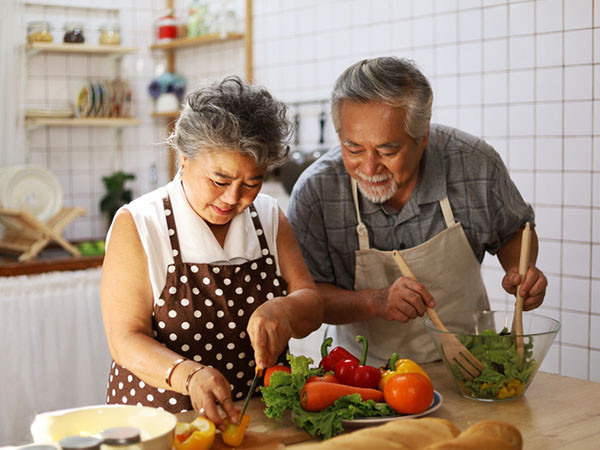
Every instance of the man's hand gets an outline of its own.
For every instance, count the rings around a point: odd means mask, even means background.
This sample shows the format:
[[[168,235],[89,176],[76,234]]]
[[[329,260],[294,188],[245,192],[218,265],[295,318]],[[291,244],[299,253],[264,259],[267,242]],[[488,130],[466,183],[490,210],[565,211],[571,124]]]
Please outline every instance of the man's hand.
[[[528,311],[539,307],[542,303],[545,295],[548,282],[544,274],[536,266],[530,266],[526,273],[525,279],[520,288],[520,293],[523,298],[523,310]],[[506,292],[516,296],[519,283],[521,283],[521,277],[516,266],[507,271],[502,281],[502,285]]]
[[[435,301],[424,285],[415,280],[405,277],[401,277],[395,280],[393,284],[386,288],[382,289],[375,295],[374,304],[377,316],[387,320],[395,320],[404,323],[416,318],[421,317],[425,314],[427,306],[431,307],[435,307]]]

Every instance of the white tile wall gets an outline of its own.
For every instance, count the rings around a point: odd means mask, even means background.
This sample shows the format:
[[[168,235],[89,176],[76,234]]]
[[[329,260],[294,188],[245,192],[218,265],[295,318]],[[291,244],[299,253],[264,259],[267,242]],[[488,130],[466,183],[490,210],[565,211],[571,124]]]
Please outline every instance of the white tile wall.
[[[435,90],[434,119],[483,137],[497,148],[526,199],[536,208],[540,242],[539,265],[549,278],[549,288],[542,312],[563,321],[562,341],[554,344],[542,369],[600,381],[600,333],[597,328],[600,315],[600,83],[600,0],[460,0],[404,0],[304,0],[296,2],[254,1],[254,73],[256,82],[267,86],[276,96],[288,102],[328,98],[333,82],[343,69],[360,58],[391,54],[413,58],[430,79]],[[166,122],[149,117],[152,106],[145,89],[165,57],[149,51],[151,20],[163,11],[164,1],[98,0],[86,3],[120,9],[125,45],[139,45],[140,53],[123,58],[123,75],[132,81],[136,95],[135,110],[145,123],[139,128],[123,130],[121,153],[116,154],[123,167],[139,176],[132,186],[136,196],[153,188],[148,175],[153,164],[159,169],[159,184],[166,182],[167,159],[163,145],[155,145],[164,138]],[[65,204],[82,204],[94,209],[66,231],[69,238],[102,237],[106,227],[96,205],[102,193],[100,177],[113,169],[111,132],[59,128],[34,131],[30,136],[32,161],[55,169],[65,192]],[[102,58],[83,56],[40,56],[30,60],[27,106],[64,104],[84,79],[107,76]],[[230,73],[243,74],[243,46],[238,42],[179,51],[176,64],[191,86]],[[494,304],[512,304],[500,286],[502,271],[492,257],[487,257],[482,271]],[[307,112],[302,142],[308,148],[315,146],[316,115]],[[45,15],[56,23],[58,36],[65,14],[39,8],[29,12],[27,20]],[[336,136],[328,122],[326,144],[333,144]],[[176,9],[183,10],[189,1],[176,0]],[[587,334],[576,334],[581,325]]]

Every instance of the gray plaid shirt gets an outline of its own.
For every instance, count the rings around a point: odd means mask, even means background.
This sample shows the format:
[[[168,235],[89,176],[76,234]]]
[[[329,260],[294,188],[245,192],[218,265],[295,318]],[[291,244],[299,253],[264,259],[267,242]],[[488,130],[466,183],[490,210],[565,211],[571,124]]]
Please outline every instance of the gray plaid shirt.
[[[371,247],[384,251],[414,247],[432,238],[446,228],[439,201],[447,195],[456,221],[461,223],[475,256],[481,262],[486,251],[494,255],[527,220],[534,226],[534,210],[525,202],[510,178],[506,167],[497,152],[482,140],[459,130],[441,125],[431,124],[428,144],[422,158],[418,184],[401,211],[384,205],[372,203],[359,193],[360,215],[367,228]],[[354,285],[355,253],[359,246],[356,228],[358,224],[352,196],[350,178],[344,167],[339,145],[329,151],[303,172],[294,186],[288,211],[288,216],[306,262],[315,281],[332,284],[351,291]]]

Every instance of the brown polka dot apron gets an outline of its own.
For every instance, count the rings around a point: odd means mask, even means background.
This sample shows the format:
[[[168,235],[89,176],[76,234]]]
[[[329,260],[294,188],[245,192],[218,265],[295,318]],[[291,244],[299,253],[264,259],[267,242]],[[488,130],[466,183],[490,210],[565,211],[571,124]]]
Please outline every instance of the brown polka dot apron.
[[[182,261],[178,237],[169,196],[163,201],[174,262],[168,266],[166,281],[159,299],[155,302],[152,315],[154,338],[165,346],[186,358],[215,368],[221,372],[230,383],[234,402],[245,397],[254,376],[254,354],[246,330],[250,316],[262,303],[274,297],[286,295],[287,284],[283,278],[277,275],[275,258],[270,252],[254,203],[248,207],[261,248],[261,258],[235,265],[223,265],[186,263]],[[112,361],[107,392],[107,404],[130,404],[157,407],[176,413],[193,409],[189,396],[148,385],[131,372]],[[285,350],[279,357],[279,362],[285,362]]]

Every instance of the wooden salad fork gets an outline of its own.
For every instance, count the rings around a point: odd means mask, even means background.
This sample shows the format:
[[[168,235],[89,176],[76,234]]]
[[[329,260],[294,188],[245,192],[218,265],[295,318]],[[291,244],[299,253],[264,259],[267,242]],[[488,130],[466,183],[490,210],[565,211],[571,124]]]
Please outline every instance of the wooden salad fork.
[[[517,287],[515,307],[511,332],[518,352],[521,359],[522,359],[524,354],[523,333],[523,322],[522,318],[523,314],[523,297],[520,293],[520,289],[526,275],[529,263],[531,242],[531,232],[530,223],[527,222],[522,234],[521,241],[521,245],[519,265],[519,273],[521,277],[521,282]]]
[[[479,376],[484,368],[480,361],[461,343],[455,335],[450,333],[441,321],[436,311],[432,307],[427,307],[426,311],[429,318],[435,327],[440,331],[442,347],[447,360],[454,363],[466,380],[471,380]],[[393,256],[403,276],[416,280],[416,278],[404,259],[398,251],[394,249]]]

